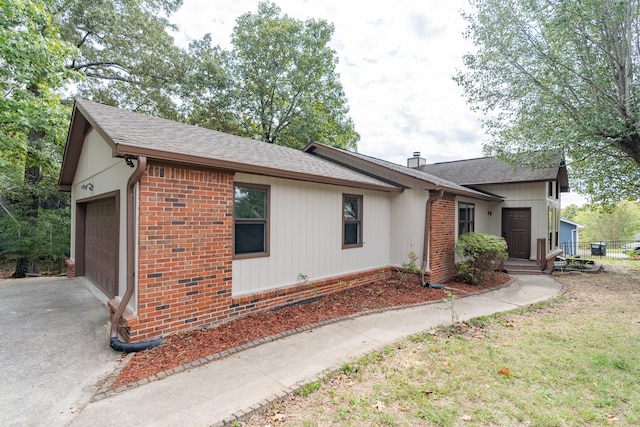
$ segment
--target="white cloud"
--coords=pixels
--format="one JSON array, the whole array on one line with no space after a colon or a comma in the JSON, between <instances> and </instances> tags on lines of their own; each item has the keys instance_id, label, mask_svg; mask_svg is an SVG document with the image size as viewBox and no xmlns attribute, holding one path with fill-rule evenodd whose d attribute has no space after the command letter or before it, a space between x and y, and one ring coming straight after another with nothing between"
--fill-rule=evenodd
<instances>
[{"instance_id":1,"label":"white cloud","mask_svg":"<svg viewBox=\"0 0 640 427\"><path fill-rule=\"evenodd\" d=\"M462 64L462 56L470 47L462 36L465 24L458 11L465 6L465 0L434 0L419 2L411 0L396 0L391 2L350 1L338 0L281 0L276 2L286 14L298 19L325 19L335 25L333 45L339 59L338 72L349 102L351 116L361 137L358 150L365 154L403 164L413 151L421 151L429 161L440 161L481 156L481 146L484 138L476 117L465 104L461 91L451 78ZM232 2L220 0L185 0L183 8L171 18L182 30L175 38L183 45L208 33L212 34L213 42L226 48L237 17L245 12L256 12L258 0L236 0Z\"/></svg>"}]
</instances>

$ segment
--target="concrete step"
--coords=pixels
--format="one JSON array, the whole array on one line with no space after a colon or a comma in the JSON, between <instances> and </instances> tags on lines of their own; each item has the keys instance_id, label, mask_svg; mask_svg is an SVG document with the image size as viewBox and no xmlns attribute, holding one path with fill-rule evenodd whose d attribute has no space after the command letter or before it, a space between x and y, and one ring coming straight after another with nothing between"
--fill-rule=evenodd
<instances>
[{"instance_id":1,"label":"concrete step","mask_svg":"<svg viewBox=\"0 0 640 427\"><path fill-rule=\"evenodd\" d=\"M506 268L507 273L511 275L540 275L544 274L544 272L540 270L536 269L527 269L515 268L517 269L510 268Z\"/></svg>"},{"instance_id":2,"label":"concrete step","mask_svg":"<svg viewBox=\"0 0 640 427\"><path fill-rule=\"evenodd\" d=\"M540 268L536 262L530 260L513 258L509 258L509 259L505 261L503 265L508 274L529 275L536 275L543 274L543 272Z\"/></svg>"}]
</instances>

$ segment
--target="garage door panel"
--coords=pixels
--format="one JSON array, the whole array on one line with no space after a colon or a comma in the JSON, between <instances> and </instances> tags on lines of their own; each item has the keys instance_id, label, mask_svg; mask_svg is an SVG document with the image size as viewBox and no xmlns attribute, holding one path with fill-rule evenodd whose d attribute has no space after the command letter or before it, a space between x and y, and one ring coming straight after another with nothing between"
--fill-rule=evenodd
<instances>
[{"instance_id":1,"label":"garage door panel","mask_svg":"<svg viewBox=\"0 0 640 427\"><path fill-rule=\"evenodd\" d=\"M89 279L109 297L113 298L117 293L117 246L118 240L116 198L107 199L86 204L85 217L85 235L84 250L85 276Z\"/></svg>"}]
</instances>

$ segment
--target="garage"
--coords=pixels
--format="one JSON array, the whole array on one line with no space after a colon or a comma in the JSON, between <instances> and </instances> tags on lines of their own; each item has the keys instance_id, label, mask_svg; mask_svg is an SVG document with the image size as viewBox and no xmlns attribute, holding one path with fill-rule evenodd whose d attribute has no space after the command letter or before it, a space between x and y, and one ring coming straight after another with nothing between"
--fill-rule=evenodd
<instances>
[{"instance_id":1,"label":"garage","mask_svg":"<svg viewBox=\"0 0 640 427\"><path fill-rule=\"evenodd\" d=\"M85 276L104 293L107 297L112 298L117 295L118 283L118 258L117 254L119 230L119 199L118 195L78 204L78 222L77 249L78 258L76 264L76 274Z\"/></svg>"}]
</instances>

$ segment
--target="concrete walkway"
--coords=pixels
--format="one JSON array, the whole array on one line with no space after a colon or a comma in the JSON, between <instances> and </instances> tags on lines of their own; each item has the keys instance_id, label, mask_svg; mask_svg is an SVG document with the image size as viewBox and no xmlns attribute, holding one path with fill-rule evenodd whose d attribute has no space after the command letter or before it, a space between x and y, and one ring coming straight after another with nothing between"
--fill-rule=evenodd
<instances>
[{"instance_id":1,"label":"concrete walkway","mask_svg":"<svg viewBox=\"0 0 640 427\"><path fill-rule=\"evenodd\" d=\"M391 311L345 320L254 347L231 356L115 395L89 404L69 424L75 426L99 425L104 426L204 426L229 424L238 418L274 401L333 370L337 370L346 362L412 334L418 333L451 321L451 312L443 302L413 308ZM515 276L512 284L504 288L455 300L455 310L463 320L525 306L557 296L563 289L550 275Z\"/></svg>"}]
</instances>

